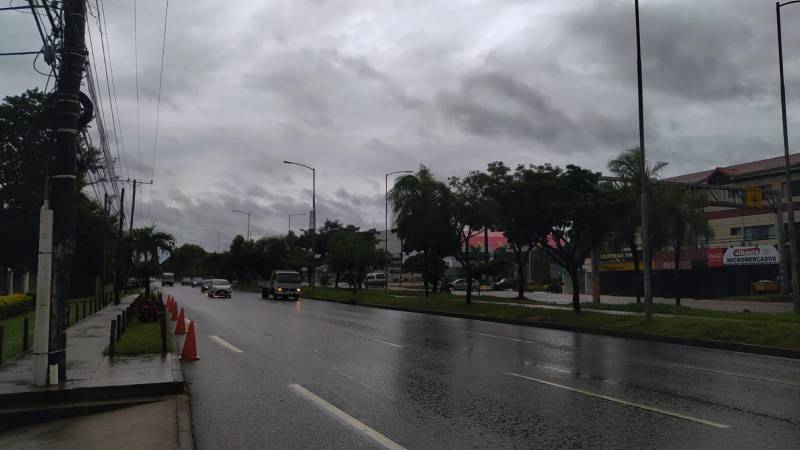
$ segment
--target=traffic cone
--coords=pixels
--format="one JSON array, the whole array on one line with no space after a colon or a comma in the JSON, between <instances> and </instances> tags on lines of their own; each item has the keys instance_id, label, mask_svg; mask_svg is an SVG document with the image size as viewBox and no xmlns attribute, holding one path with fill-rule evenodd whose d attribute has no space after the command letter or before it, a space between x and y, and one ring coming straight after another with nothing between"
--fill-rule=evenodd
<instances>
[{"instance_id":1,"label":"traffic cone","mask_svg":"<svg viewBox=\"0 0 800 450\"><path fill-rule=\"evenodd\" d=\"M170 320L172 321L176 321L178 317L177 314L177 307L175 302L173 302L171 307L170 314Z\"/></svg>"},{"instance_id":2,"label":"traffic cone","mask_svg":"<svg viewBox=\"0 0 800 450\"><path fill-rule=\"evenodd\" d=\"M185 317L183 308L181 308L180 313L177 319L177 324L175 329L174 334L178 335L182 335L186 334Z\"/></svg>"},{"instance_id":3,"label":"traffic cone","mask_svg":"<svg viewBox=\"0 0 800 450\"><path fill-rule=\"evenodd\" d=\"M199 359L197 353L195 331L195 325L194 321L190 321L187 334L181 354L179 359L186 361L195 361Z\"/></svg>"}]
</instances>

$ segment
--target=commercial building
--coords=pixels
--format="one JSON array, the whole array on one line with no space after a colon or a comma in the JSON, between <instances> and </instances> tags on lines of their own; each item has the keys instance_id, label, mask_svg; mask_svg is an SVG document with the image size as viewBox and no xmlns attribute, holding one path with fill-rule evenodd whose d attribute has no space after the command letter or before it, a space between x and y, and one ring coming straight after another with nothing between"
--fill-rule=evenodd
<instances>
[{"instance_id":1,"label":"commercial building","mask_svg":"<svg viewBox=\"0 0 800 450\"><path fill-rule=\"evenodd\" d=\"M682 249L680 269L682 296L711 297L753 294L758 281L782 282L780 266L780 251L787 248L785 242L779 242L781 236L785 236L787 214L768 207L762 196L768 191L780 191L785 196L785 161L783 156L716 168L669 178L663 181L678 183L744 189L753 200L748 207L710 206L704 209L712 233L709 239L697 239L692 247ZM638 284L633 282L633 261L631 249L609 246L600 255L601 291L605 293L633 295ZM653 259L654 295L663 296L673 295L673 284L674 253L672 248L666 247L654 252ZM800 154L790 155L791 178L794 210L800 209ZM783 230L777 228L780 219ZM587 263L587 272L591 270Z\"/></svg>"}]
</instances>

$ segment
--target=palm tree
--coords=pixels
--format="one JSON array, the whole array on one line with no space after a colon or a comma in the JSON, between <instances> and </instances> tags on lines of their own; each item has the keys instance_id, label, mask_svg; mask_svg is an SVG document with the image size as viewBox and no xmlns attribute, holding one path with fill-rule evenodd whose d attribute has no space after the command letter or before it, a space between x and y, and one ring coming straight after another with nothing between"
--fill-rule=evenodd
<instances>
[{"instance_id":1,"label":"palm tree","mask_svg":"<svg viewBox=\"0 0 800 450\"><path fill-rule=\"evenodd\" d=\"M624 183L621 195L625 197L629 205L626 209L627 212L622 214L616 226L616 231L620 236L631 248L636 284L635 294L637 303L641 303L641 293L639 288L640 268L637 237L641 222L640 194L641 190L641 154L638 147L623 151L614 159L608 162L608 169ZM645 168L645 173L648 180L656 178L669 163L657 160L653 165L646 161Z\"/></svg>"},{"instance_id":2,"label":"palm tree","mask_svg":"<svg viewBox=\"0 0 800 450\"><path fill-rule=\"evenodd\" d=\"M132 254L133 268L144 278L145 292L148 297L150 296L150 276L158 270L160 258L163 254L170 254L174 248L175 244L173 235L168 233L155 230L154 226L133 229L127 236L128 244Z\"/></svg>"},{"instance_id":3,"label":"palm tree","mask_svg":"<svg viewBox=\"0 0 800 450\"><path fill-rule=\"evenodd\" d=\"M669 189L661 196L661 208L664 212L663 216L665 223L666 233L674 251L674 273L675 305L680 307L680 265L681 249L683 245L692 243L699 237L710 238L712 233L704 212L706 201L704 196L689 191L683 187L677 186Z\"/></svg>"}]
</instances>

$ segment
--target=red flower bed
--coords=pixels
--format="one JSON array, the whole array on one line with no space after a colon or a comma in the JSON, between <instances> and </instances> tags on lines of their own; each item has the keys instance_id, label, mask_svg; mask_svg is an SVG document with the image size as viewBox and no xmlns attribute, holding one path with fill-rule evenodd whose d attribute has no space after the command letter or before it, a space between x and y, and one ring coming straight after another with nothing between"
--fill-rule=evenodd
<instances>
[{"instance_id":1,"label":"red flower bed","mask_svg":"<svg viewBox=\"0 0 800 450\"><path fill-rule=\"evenodd\" d=\"M153 322L158 321L163 313L160 299L153 297L148 297L144 294L140 294L131 305L132 308L140 322Z\"/></svg>"}]
</instances>

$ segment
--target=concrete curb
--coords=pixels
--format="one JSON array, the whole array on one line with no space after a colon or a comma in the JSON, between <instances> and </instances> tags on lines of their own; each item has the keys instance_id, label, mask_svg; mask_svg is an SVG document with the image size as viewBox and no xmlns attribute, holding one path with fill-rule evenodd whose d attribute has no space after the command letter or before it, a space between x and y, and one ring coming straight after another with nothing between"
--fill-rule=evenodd
<instances>
[{"instance_id":1,"label":"concrete curb","mask_svg":"<svg viewBox=\"0 0 800 450\"><path fill-rule=\"evenodd\" d=\"M602 329L537 321L527 321L482 317L465 314L425 310L419 310L407 308L383 305L376 305L353 302L346 302L310 297L301 297L305 299L390 310L465 319L476 320L522 326L534 327L599 335L673 344L707 348L796 359L800 359L800 350L781 348L712 340L702 340L617 330Z\"/></svg>"}]
</instances>

